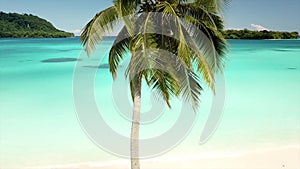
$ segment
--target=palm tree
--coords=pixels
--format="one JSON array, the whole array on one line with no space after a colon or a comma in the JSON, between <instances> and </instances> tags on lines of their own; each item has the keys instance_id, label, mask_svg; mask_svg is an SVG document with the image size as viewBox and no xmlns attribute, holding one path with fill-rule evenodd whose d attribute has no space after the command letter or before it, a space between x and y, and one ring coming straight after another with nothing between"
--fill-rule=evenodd
<instances>
[{"instance_id":1,"label":"palm tree","mask_svg":"<svg viewBox=\"0 0 300 169\"><path fill-rule=\"evenodd\" d=\"M97 45L102 39L104 35L115 27L120 19L124 20L125 25L116 37L115 42L110 51L109 58L110 71L114 79L116 78L118 65L128 51L132 55L126 74L130 80L131 93L134 105L132 120L131 139L131 168L136 169L140 168L138 143L141 101L141 91L142 79L144 78L148 85L159 92L170 108L171 106L169 101L172 96L181 96L194 107L195 111L199 103L200 93L202 89L199 79L200 74L214 92L214 74L218 71L222 71L223 66L224 54L226 50L226 42L222 34L223 26L223 21L221 15L223 8L227 2L226 0L197 0L193 1L185 0L114 0L114 5L98 13L86 26L80 38L89 56L94 51ZM159 50L168 51L169 55L163 52L158 52Z\"/></svg>"}]
</instances>

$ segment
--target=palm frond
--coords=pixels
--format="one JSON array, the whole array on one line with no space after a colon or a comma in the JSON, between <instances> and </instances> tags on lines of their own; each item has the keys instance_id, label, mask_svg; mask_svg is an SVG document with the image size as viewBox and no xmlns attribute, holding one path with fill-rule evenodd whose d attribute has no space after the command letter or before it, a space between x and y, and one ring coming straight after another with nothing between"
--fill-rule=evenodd
<instances>
[{"instance_id":1,"label":"palm frond","mask_svg":"<svg viewBox=\"0 0 300 169\"><path fill-rule=\"evenodd\" d=\"M122 18L124 22L126 27L129 34L132 35L134 34L134 24L132 23L136 22L133 20L137 18L133 15L136 13L137 9L138 5L139 7L140 1L138 0L114 0L114 3L117 9L118 13Z\"/></svg>"},{"instance_id":2,"label":"palm frond","mask_svg":"<svg viewBox=\"0 0 300 169\"><path fill-rule=\"evenodd\" d=\"M169 65L170 61L170 57L167 57L168 54L162 54L159 50L158 43L162 43L161 39L157 39L157 34L147 32L156 32L157 20L157 15L154 13L142 13L137 21L139 23L135 23L137 29L139 30L140 34L136 35L132 40L132 46L131 50L133 54L129 65L127 71L127 76L134 77L134 74L140 72L145 79L148 85L152 88L156 90L162 97L166 102L169 107L172 107L169 101L171 96L179 94L179 88L177 80L172 72L177 72L175 71L169 71L172 67ZM135 93L131 93L133 98ZM165 70L166 67L169 70Z\"/></svg>"},{"instance_id":3,"label":"palm frond","mask_svg":"<svg viewBox=\"0 0 300 169\"><path fill-rule=\"evenodd\" d=\"M110 32L117 23L117 21L119 18L118 11L117 13L117 9L114 5L98 13L85 27L81 35L80 39L82 42L89 56L90 55L91 55L94 50L95 50L98 43L102 41L103 37L106 33Z\"/></svg>"},{"instance_id":4,"label":"palm frond","mask_svg":"<svg viewBox=\"0 0 300 169\"><path fill-rule=\"evenodd\" d=\"M166 51L159 50L157 56L151 57L152 59L155 58L156 65L152 69L150 81L151 86L158 91L162 95L169 107L171 107L169 101L170 97L174 96L178 96L181 94L186 102L191 104L195 110L197 109L202 88L200 85L198 76L194 73L192 69L187 66L180 58L173 54Z\"/></svg>"},{"instance_id":5,"label":"palm frond","mask_svg":"<svg viewBox=\"0 0 300 169\"><path fill-rule=\"evenodd\" d=\"M198 3L189 3L187 4L181 4L177 5L177 9L179 10L181 14L187 15L199 21L204 21L212 27L213 27L216 29L223 29L223 22L218 15L214 10L210 10L205 7L205 6L197 4Z\"/></svg>"},{"instance_id":6,"label":"palm frond","mask_svg":"<svg viewBox=\"0 0 300 169\"><path fill-rule=\"evenodd\" d=\"M200 101L200 97L202 89L202 88L199 82L199 78L196 73L195 73L190 69L186 67L182 67L182 78L180 81L181 92L183 96L183 97L187 103L192 103L193 109L196 111L198 107Z\"/></svg>"},{"instance_id":7,"label":"palm frond","mask_svg":"<svg viewBox=\"0 0 300 169\"><path fill-rule=\"evenodd\" d=\"M169 107L170 108L171 108L170 99L173 96L178 96L179 92L180 94L180 88L177 79L168 72L164 71L160 69L157 69L153 68L155 69L150 69L147 71L148 75L148 77L146 77L147 84L153 89L157 91L159 95L161 95Z\"/></svg>"},{"instance_id":8,"label":"palm frond","mask_svg":"<svg viewBox=\"0 0 300 169\"><path fill-rule=\"evenodd\" d=\"M153 78L156 82L153 88L159 91L162 95L170 107L169 102L165 98L169 99L169 97L182 95L183 99L188 103L190 103L195 111L197 110L199 103L202 89L198 75L193 71L193 67L188 67L183 60L179 57L168 51L163 51L159 50L159 56L155 58L155 62L160 69L158 70L162 70L159 75L153 74ZM174 40L173 38L168 40Z\"/></svg>"},{"instance_id":9,"label":"palm frond","mask_svg":"<svg viewBox=\"0 0 300 169\"><path fill-rule=\"evenodd\" d=\"M151 33L147 33L149 29L153 29L153 21L152 14L150 13L144 13L140 15L136 21L137 23L133 24L135 25L136 29L139 29L140 34L135 35L131 40L130 49L132 53L132 56L130 64L128 70L127 68L127 73L128 75L129 71L134 72L141 72L146 69L148 69L151 65L152 64L150 59L152 51L149 49L155 49L157 48L157 44L154 38Z\"/></svg>"},{"instance_id":10,"label":"palm frond","mask_svg":"<svg viewBox=\"0 0 300 169\"><path fill-rule=\"evenodd\" d=\"M199 5L203 6L210 11L214 11L214 12L219 14L223 14L224 9L228 6L231 0L195 0L195 2Z\"/></svg>"},{"instance_id":11,"label":"palm frond","mask_svg":"<svg viewBox=\"0 0 300 169\"><path fill-rule=\"evenodd\" d=\"M114 3L115 5L118 9L120 15L122 16L126 16L132 14L136 11L139 4L141 3L140 0L114 0Z\"/></svg>"},{"instance_id":12,"label":"palm frond","mask_svg":"<svg viewBox=\"0 0 300 169\"><path fill-rule=\"evenodd\" d=\"M213 27L207 25L206 22L197 20L194 18L184 14L183 18L185 22L183 22L183 24L188 32L189 36L193 38L197 45L203 52L209 64L214 72L221 71L222 71L225 54L227 50L226 46L227 46L226 40L225 40L223 35L218 30Z\"/></svg>"},{"instance_id":13,"label":"palm frond","mask_svg":"<svg viewBox=\"0 0 300 169\"><path fill-rule=\"evenodd\" d=\"M120 62L126 54L130 52L129 48L129 44L131 37L130 37L126 27L123 27L117 36L111 49L110 48L109 57L110 72L111 72L114 79L116 78L117 74L117 69L120 63Z\"/></svg>"},{"instance_id":14,"label":"palm frond","mask_svg":"<svg viewBox=\"0 0 300 169\"><path fill-rule=\"evenodd\" d=\"M165 15L170 14L172 18L171 21L174 20L174 27L172 30L176 31L174 32L175 36L180 36L175 39L179 39L178 52L178 56L181 57L182 61L190 68L192 67L192 63L191 56L192 56L194 52L198 57L200 61L198 63L198 69L199 71L202 75L204 79L214 92L214 76L212 72L211 68L207 61L205 56L204 55L198 47L196 42L191 38L190 37L187 42L187 38L189 35L185 33L186 31L184 27L183 27L180 19L177 15L176 10L173 6L166 2L162 3L161 4L161 8L164 8ZM192 48L193 52L189 49Z\"/></svg>"}]
</instances>

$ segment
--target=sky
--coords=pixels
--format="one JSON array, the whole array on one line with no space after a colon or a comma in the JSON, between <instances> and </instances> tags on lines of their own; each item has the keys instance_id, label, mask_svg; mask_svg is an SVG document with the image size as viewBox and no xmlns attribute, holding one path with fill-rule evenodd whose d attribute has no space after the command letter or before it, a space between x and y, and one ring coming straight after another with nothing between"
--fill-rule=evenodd
<instances>
[{"instance_id":1,"label":"sky","mask_svg":"<svg viewBox=\"0 0 300 169\"><path fill-rule=\"evenodd\" d=\"M300 32L300 0L231 0L231 2L224 12L225 25L226 29L243 29L245 28L253 30L257 28L265 28L269 30L288 31L296 31ZM8 12L25 13L36 15L49 21L56 27L63 30L78 33L88 22L98 12L112 5L112 0L88 0L84 1L74 0L62 0L58 1L48 0L0 0L0 11ZM254 25L254 27L250 25Z\"/></svg>"}]
</instances>

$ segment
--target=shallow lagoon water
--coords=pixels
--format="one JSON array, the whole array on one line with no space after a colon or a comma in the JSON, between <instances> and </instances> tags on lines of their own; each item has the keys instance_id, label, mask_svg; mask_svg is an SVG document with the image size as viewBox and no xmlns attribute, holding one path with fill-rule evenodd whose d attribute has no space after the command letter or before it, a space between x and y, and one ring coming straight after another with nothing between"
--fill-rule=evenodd
<instances>
[{"instance_id":1,"label":"shallow lagoon water","mask_svg":"<svg viewBox=\"0 0 300 169\"><path fill-rule=\"evenodd\" d=\"M50 165L113 160L118 158L102 150L94 144L86 135L79 124L74 107L72 90L74 69L77 62L86 62L85 69L97 69L97 76L95 82L95 96L98 106L103 108L107 122L118 132L124 135L129 135L131 124L119 115L115 107L112 97L112 86L113 82L107 66L107 59L103 60L99 65L98 57L94 57L77 60L82 53L82 47L77 37L68 39L0 39L0 160L0 168L24 168ZM216 132L206 144L198 145L200 135L207 118L211 104L212 94L206 86L202 95L198 117L193 129L186 139L174 149L166 154L209 153L231 153L294 146L300 146L300 47L300 40L229 40L230 47L224 72L226 81L226 100L222 120ZM142 126L141 131L144 138L154 136L167 130L176 120L176 112L179 108L174 100L175 106L170 110L166 108L156 125ZM97 51L96 55L106 56L105 49L111 46L114 38L106 38ZM149 99L145 97L143 101L144 109L147 109ZM145 94L148 89L144 87Z\"/></svg>"}]
</instances>

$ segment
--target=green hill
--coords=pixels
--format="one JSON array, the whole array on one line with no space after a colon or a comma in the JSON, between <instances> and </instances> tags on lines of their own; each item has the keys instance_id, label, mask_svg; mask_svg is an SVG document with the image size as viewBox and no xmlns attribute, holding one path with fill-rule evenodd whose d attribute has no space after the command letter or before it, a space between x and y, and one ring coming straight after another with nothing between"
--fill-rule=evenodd
<instances>
[{"instance_id":1,"label":"green hill","mask_svg":"<svg viewBox=\"0 0 300 169\"><path fill-rule=\"evenodd\" d=\"M265 31L267 30L261 31L253 31L245 29L243 30L226 30L223 32L226 39L298 39L299 37L299 33L297 32L288 32L270 31Z\"/></svg>"},{"instance_id":2,"label":"green hill","mask_svg":"<svg viewBox=\"0 0 300 169\"><path fill-rule=\"evenodd\" d=\"M62 31L57 29L49 22L44 19L38 17L30 14L26 14L8 13L0 12L0 38L10 38L8 37L17 38L55 38L72 37L75 35L72 33L70 33Z\"/></svg>"}]
</instances>

